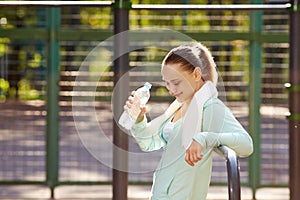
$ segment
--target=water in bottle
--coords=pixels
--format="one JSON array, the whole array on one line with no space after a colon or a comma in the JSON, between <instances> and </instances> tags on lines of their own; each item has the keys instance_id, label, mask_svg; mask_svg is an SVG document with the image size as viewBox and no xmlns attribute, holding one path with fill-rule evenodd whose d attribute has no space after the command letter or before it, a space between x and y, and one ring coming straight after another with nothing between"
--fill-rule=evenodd
<instances>
[{"instance_id":1,"label":"water in bottle","mask_svg":"<svg viewBox=\"0 0 300 200\"><path fill-rule=\"evenodd\" d=\"M130 109L124 111L121 116L118 122L121 126L128 130L130 130L134 124L140 112L140 109L141 105L145 105L148 101L150 97L150 90L152 86L150 83L146 82L143 87L137 89L134 94L133 99L133 103Z\"/></svg>"}]
</instances>

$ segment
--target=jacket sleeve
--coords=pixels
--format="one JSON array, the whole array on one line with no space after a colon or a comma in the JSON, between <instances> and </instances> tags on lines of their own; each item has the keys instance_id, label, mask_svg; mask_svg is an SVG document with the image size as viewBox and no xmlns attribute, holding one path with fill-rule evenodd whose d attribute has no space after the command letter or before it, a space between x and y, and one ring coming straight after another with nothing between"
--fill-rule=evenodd
<instances>
[{"instance_id":1,"label":"jacket sleeve","mask_svg":"<svg viewBox=\"0 0 300 200\"><path fill-rule=\"evenodd\" d=\"M236 152L238 156L242 157L246 157L252 154L253 150L253 144L252 139L245 129L242 126L233 115L231 111L222 103L217 101L213 103L208 103L208 105L204 107L203 116L202 131L194 136L194 139L204 147L202 153L206 153L205 152L220 145L225 145L232 149Z\"/></svg>"},{"instance_id":2,"label":"jacket sleeve","mask_svg":"<svg viewBox=\"0 0 300 200\"><path fill-rule=\"evenodd\" d=\"M165 144L165 143L159 134L159 130L163 121L162 121L163 116L158 117L147 123L147 119L145 115L143 121L140 122L132 127L131 132L132 136L134 137L142 151L152 151L157 150L166 145Z\"/></svg>"}]
</instances>

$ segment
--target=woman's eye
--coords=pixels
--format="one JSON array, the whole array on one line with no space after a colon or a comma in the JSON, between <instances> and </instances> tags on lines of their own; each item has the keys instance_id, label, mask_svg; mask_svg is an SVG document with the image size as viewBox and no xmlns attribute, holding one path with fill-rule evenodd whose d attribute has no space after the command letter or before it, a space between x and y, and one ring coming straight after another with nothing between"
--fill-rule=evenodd
<instances>
[{"instance_id":1,"label":"woman's eye","mask_svg":"<svg viewBox=\"0 0 300 200\"><path fill-rule=\"evenodd\" d=\"M176 82L172 83L176 86L180 84L180 81Z\"/></svg>"}]
</instances>

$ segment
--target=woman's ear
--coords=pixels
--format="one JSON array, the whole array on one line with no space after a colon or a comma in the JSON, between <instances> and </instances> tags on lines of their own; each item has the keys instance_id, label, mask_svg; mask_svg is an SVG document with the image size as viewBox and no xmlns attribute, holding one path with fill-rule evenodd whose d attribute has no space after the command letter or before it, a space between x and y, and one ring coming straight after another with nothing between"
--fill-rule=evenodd
<instances>
[{"instance_id":1,"label":"woman's ear","mask_svg":"<svg viewBox=\"0 0 300 200\"><path fill-rule=\"evenodd\" d=\"M195 67L193 74L194 73L195 80L198 81L202 81L202 73L200 67Z\"/></svg>"}]
</instances>

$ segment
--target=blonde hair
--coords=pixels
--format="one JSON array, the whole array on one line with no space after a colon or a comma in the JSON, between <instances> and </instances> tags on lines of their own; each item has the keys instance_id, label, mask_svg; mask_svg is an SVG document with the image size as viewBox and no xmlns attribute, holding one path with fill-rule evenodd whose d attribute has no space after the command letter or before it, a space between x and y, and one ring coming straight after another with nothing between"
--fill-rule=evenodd
<instances>
[{"instance_id":1,"label":"blonde hair","mask_svg":"<svg viewBox=\"0 0 300 200\"><path fill-rule=\"evenodd\" d=\"M192 72L194 71L195 67L199 67L201 69L202 77L205 81L211 81L216 85L218 80L218 76L216 68L216 65L210 52L205 46L200 43L196 42L192 42L194 43L183 44L178 47L174 48L167 54L162 63L162 67L163 66L170 64L180 64L183 69L184 70Z\"/></svg>"}]
</instances>

